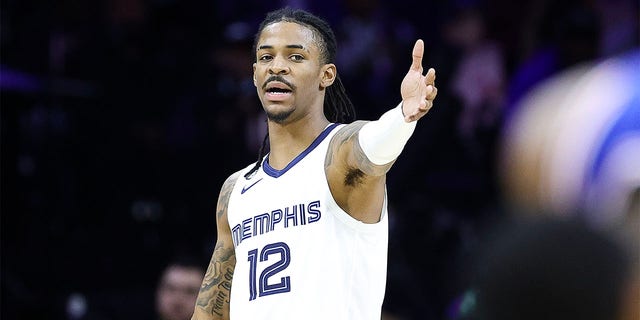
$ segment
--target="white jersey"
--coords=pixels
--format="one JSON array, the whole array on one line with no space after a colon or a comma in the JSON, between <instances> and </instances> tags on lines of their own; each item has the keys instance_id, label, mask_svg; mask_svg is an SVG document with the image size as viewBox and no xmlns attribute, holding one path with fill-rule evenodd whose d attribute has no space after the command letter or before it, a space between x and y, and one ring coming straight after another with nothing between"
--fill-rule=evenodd
<instances>
[{"instance_id":1,"label":"white jersey","mask_svg":"<svg viewBox=\"0 0 640 320\"><path fill-rule=\"evenodd\" d=\"M385 291L387 259L388 227L386 195L380 222L373 224L366 224L354 219L339 207L331 195L324 168L325 158L331 138L341 125L331 124L315 140L311 145L282 170L276 170L269 165L267 158L254 176L248 180L243 176L251 167L244 169L236 182L228 203L228 219L235 248L236 264L232 282L230 314L232 320L245 319L306 319L379 320Z\"/></svg>"}]
</instances>

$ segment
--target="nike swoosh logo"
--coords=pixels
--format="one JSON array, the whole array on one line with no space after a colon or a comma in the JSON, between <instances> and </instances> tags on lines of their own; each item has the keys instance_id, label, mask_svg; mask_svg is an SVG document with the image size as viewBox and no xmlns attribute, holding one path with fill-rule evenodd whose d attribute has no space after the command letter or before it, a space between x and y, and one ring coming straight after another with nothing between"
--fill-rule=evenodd
<instances>
[{"instance_id":1,"label":"nike swoosh logo","mask_svg":"<svg viewBox=\"0 0 640 320\"><path fill-rule=\"evenodd\" d=\"M260 179L249 185L242 188L241 193L242 194L243 194L259 182L264 178L260 178Z\"/></svg>"}]
</instances>

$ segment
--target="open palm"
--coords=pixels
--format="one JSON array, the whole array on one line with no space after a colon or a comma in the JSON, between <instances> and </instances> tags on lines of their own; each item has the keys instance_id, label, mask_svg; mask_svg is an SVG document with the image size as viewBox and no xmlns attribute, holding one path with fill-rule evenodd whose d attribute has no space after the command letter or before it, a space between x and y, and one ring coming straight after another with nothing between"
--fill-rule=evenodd
<instances>
[{"instance_id":1,"label":"open palm","mask_svg":"<svg viewBox=\"0 0 640 320\"><path fill-rule=\"evenodd\" d=\"M414 46L412 53L413 60L410 68L403 80L401 84L401 94L403 101L403 111L406 122L416 121L426 114L433 105L433 101L437 94L437 89L435 86L435 70L431 67L425 76L423 73L422 60L424 52L424 44L422 40L417 40Z\"/></svg>"}]
</instances>

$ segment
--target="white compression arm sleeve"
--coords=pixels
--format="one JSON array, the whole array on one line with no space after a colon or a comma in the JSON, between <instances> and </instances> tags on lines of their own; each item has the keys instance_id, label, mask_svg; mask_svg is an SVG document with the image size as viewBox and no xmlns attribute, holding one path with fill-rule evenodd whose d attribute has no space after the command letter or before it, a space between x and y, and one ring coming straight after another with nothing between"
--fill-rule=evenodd
<instances>
[{"instance_id":1,"label":"white compression arm sleeve","mask_svg":"<svg viewBox=\"0 0 640 320\"><path fill-rule=\"evenodd\" d=\"M381 116L379 120L369 122L362 127L359 132L359 143L363 151L369 160L376 165L383 165L389 163L397 158L400 154L409 138L410 138L415 128L417 120L409 123L405 122L402 110L402 102L397 107L388 111Z\"/></svg>"}]
</instances>

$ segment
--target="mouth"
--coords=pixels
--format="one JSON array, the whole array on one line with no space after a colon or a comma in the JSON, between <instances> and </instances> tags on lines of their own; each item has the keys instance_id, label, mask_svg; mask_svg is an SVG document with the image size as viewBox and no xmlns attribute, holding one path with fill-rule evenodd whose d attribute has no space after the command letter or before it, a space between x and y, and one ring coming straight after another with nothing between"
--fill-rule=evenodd
<instances>
[{"instance_id":1,"label":"mouth","mask_svg":"<svg viewBox=\"0 0 640 320\"><path fill-rule=\"evenodd\" d=\"M266 91L267 93L272 94L284 94L291 93L292 91L292 90L284 88L277 88L273 87L275 88L268 88Z\"/></svg>"},{"instance_id":2,"label":"mouth","mask_svg":"<svg viewBox=\"0 0 640 320\"><path fill-rule=\"evenodd\" d=\"M289 97L294 92L291 86L283 82L276 81L272 81L267 83L264 87L265 94L267 99L273 101L281 101Z\"/></svg>"}]
</instances>

